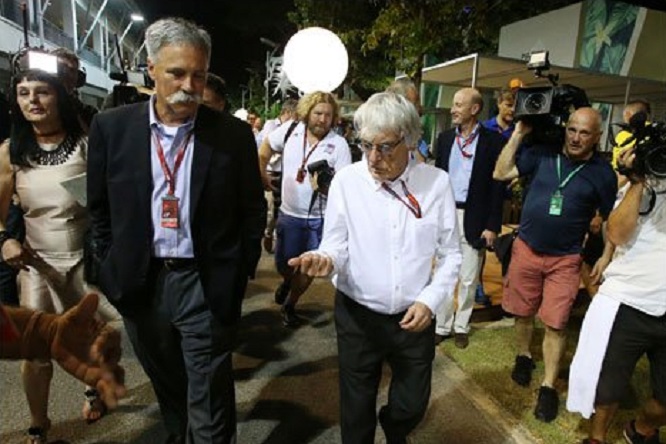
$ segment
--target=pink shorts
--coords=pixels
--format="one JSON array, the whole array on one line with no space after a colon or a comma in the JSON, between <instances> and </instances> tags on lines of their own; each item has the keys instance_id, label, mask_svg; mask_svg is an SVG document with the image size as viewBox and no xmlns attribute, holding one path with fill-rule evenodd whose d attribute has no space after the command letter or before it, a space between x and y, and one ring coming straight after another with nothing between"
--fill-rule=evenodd
<instances>
[{"instance_id":1,"label":"pink shorts","mask_svg":"<svg viewBox=\"0 0 666 444\"><path fill-rule=\"evenodd\" d=\"M513 243L511 261L504 282L504 286L502 306L508 312L521 317L528 317L537 314L544 324L554 329L561 330L566 326L572 306L578 292L582 259L581 254L573 254L561 256L554 256L538 253L533 250L518 236Z\"/></svg>"}]
</instances>

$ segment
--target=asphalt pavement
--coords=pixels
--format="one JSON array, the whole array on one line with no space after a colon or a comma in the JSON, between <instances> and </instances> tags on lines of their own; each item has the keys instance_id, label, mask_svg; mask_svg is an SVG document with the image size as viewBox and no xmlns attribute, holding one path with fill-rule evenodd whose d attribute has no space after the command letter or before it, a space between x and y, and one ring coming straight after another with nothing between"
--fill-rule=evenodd
<instances>
[{"instance_id":1,"label":"asphalt pavement","mask_svg":"<svg viewBox=\"0 0 666 444\"><path fill-rule=\"evenodd\" d=\"M337 379L338 375L335 331L332 312L333 288L328 281L318 279L301 300L298 311L308 322L295 331L282 326L278 306L273 303L273 292L279 281L273 266L272 257L264 254L256 280L250 283L245 301L237 352L234 358L235 375L237 380L238 444L324 444L341 442L338 421L339 401ZM123 361L127 374L128 395L118 408L93 425L87 425L81 418L84 387L60 370L56 369L51 391L50 414L52 425L49 435L50 442L113 444L118 443L154 444L163 442L166 436L152 388L136 359L125 335ZM514 422L439 349L434 364L431 404L423 422L410 437L412 443L453 444L533 444L537 442L522 426ZM25 443L24 433L29 424L28 408L22 389L18 362L1 362L0 370L0 444ZM385 371L378 408L386 398L389 369ZM376 436L376 444L386 442L379 427ZM116 321L115 326L122 329L122 324Z\"/></svg>"}]
</instances>

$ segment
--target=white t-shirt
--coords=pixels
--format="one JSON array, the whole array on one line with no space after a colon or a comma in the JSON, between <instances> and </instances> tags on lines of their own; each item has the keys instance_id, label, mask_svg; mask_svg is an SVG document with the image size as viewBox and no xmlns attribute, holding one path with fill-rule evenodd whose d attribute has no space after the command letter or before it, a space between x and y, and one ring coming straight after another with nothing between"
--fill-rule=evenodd
<instances>
[{"instance_id":1,"label":"white t-shirt","mask_svg":"<svg viewBox=\"0 0 666 444\"><path fill-rule=\"evenodd\" d=\"M284 138L291 124L285 123L268 136L271 148L275 151L282 152L282 198L281 211L290 216L302 218L321 218L325 209L325 200L320 197L314 204L311 212L309 212L313 191L308 175L299 183L296 178L304 159L313 148L307 141L305 125L301 122L294 129L285 144ZM351 152L345 139L330 130L327 135L320 141L307 159L305 166L320 160L326 160L329 166L337 172L351 163Z\"/></svg>"},{"instance_id":2,"label":"white t-shirt","mask_svg":"<svg viewBox=\"0 0 666 444\"><path fill-rule=\"evenodd\" d=\"M663 316L666 312L666 275L663 270L666 263L666 193L657 194L654 208L648 215L639 216L637 226L631 239L624 245L618 247L618 253L605 271L604 276L605 280L598 291L620 302L652 316Z\"/></svg>"}]
</instances>

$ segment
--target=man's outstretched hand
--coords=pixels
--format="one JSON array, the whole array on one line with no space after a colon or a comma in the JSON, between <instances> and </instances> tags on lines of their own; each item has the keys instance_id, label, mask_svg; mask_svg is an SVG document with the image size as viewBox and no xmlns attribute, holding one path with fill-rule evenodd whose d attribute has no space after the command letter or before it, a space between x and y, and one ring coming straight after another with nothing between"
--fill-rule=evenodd
<instances>
[{"instance_id":1,"label":"man's outstretched hand","mask_svg":"<svg viewBox=\"0 0 666 444\"><path fill-rule=\"evenodd\" d=\"M293 258L288 261L288 265L294 268L302 274L312 277L326 277L333 271L334 265L332 260L329 256L313 252L306 252L299 256L300 257Z\"/></svg>"},{"instance_id":2,"label":"man's outstretched hand","mask_svg":"<svg viewBox=\"0 0 666 444\"><path fill-rule=\"evenodd\" d=\"M51 357L66 371L78 379L98 390L103 401L108 408L114 408L118 404L118 399L124 396L126 392L124 384L124 370L119 364L121 353L121 334L95 317L99 299L97 294L88 294L74 307L55 319L49 328Z\"/></svg>"}]
</instances>

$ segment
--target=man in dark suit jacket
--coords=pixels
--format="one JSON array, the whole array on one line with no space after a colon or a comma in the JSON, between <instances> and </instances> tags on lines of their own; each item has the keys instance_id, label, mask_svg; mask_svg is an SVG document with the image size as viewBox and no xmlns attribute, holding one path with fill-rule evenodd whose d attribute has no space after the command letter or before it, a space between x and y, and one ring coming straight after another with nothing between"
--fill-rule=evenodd
<instances>
[{"instance_id":1,"label":"man in dark suit jacket","mask_svg":"<svg viewBox=\"0 0 666 444\"><path fill-rule=\"evenodd\" d=\"M457 307L454 311L454 303L452 299L445 302L437 315L436 344L453 334L456 347L466 348L468 344L469 320L473 309L475 292L477 287L484 248L492 246L501 228L502 214L503 184L492 178L494 167L504 142L501 136L484 128L478 121L478 117L483 107L483 101L479 92L472 88L463 88L454 95L451 111L454 128L443 132L438 136L436 148L436 166L443 169L449 173L456 202L463 257L459 279Z\"/></svg>"},{"instance_id":2,"label":"man in dark suit jacket","mask_svg":"<svg viewBox=\"0 0 666 444\"><path fill-rule=\"evenodd\" d=\"M120 311L137 356L153 384L171 442L206 443L235 443L236 424L234 390L231 360L232 346L248 277L253 275L261 252L260 242L265 226L266 207L259 173L255 142L249 126L230 115L200 105L210 58L210 38L207 32L182 19L163 19L152 24L146 31L149 73L155 82L155 94L149 102L113 109L94 118L89 139L88 198L95 250L100 258L99 286Z\"/></svg>"}]
</instances>

